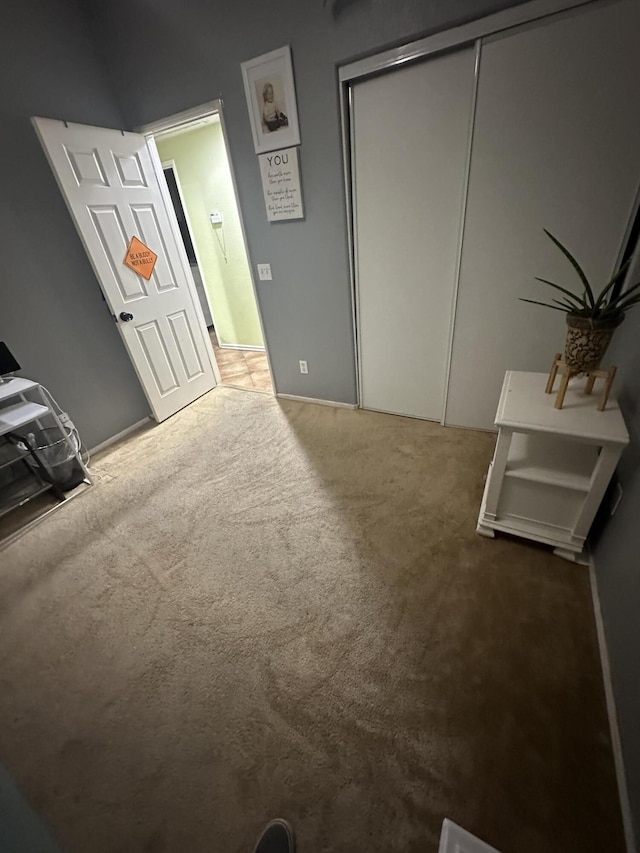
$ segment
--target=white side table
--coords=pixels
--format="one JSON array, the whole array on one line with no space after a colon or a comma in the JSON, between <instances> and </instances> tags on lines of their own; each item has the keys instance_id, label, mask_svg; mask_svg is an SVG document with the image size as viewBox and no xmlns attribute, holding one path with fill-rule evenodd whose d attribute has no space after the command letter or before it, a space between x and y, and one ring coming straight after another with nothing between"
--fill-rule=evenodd
<instances>
[{"instance_id":1,"label":"white side table","mask_svg":"<svg viewBox=\"0 0 640 853\"><path fill-rule=\"evenodd\" d=\"M596 398L583 394L581 388L568 390L562 410L554 409L555 395L545 395L546 374L507 371L505 377L495 421L499 431L493 459L490 465L478 521L477 533L492 538L498 530L554 546L554 554L575 561L582 553L589 530L623 450L630 439L616 399L610 399L604 412L598 412Z\"/></svg>"}]
</instances>

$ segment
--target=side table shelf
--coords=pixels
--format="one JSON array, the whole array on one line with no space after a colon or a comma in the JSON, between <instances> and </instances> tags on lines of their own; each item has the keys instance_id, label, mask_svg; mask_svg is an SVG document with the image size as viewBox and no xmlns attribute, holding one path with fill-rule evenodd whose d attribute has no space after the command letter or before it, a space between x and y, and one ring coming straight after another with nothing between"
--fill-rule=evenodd
<instances>
[{"instance_id":1,"label":"side table shelf","mask_svg":"<svg viewBox=\"0 0 640 853\"><path fill-rule=\"evenodd\" d=\"M28 501L49 490L52 488L51 484L40 481L34 477L27 474L23 474L6 485L0 485L0 518L8 512L23 505Z\"/></svg>"},{"instance_id":2,"label":"side table shelf","mask_svg":"<svg viewBox=\"0 0 640 853\"><path fill-rule=\"evenodd\" d=\"M0 547L4 546L78 493L79 489L70 490L66 484L60 483L54 467L49 466L40 449L34 446L33 435L44 429L56 436L56 445L68 446L68 460L85 488L93 483L78 449L60 420L50 396L39 383L20 377L0 381ZM47 500L40 507L35 499L41 496ZM27 511L28 505L35 509Z\"/></svg>"},{"instance_id":3,"label":"side table shelf","mask_svg":"<svg viewBox=\"0 0 640 853\"><path fill-rule=\"evenodd\" d=\"M14 445L8 441L3 444L0 444L0 470L5 467L21 459L26 459L29 454L20 450Z\"/></svg>"},{"instance_id":4,"label":"side table shelf","mask_svg":"<svg viewBox=\"0 0 640 853\"><path fill-rule=\"evenodd\" d=\"M568 392L563 410L555 409L552 398L544 393L546 375L535 373L506 372L495 422L499 429L494 456L490 466L478 520L477 533L491 537L501 531L554 546L557 555L573 560L581 557L589 530L621 454L629 439L621 413L615 400L610 400L605 411L599 412L591 397L571 388Z\"/></svg>"},{"instance_id":5,"label":"side table shelf","mask_svg":"<svg viewBox=\"0 0 640 853\"><path fill-rule=\"evenodd\" d=\"M46 416L50 413L50 409L46 406L36 403L25 401L17 403L0 408L0 434L4 434L8 431L21 427Z\"/></svg>"}]
</instances>

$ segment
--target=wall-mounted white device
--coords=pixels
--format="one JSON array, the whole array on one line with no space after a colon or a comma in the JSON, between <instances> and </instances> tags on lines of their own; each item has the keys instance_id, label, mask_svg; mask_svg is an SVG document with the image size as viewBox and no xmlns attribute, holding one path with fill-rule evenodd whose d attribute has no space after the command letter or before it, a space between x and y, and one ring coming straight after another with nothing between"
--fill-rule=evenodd
<instances>
[{"instance_id":1,"label":"wall-mounted white device","mask_svg":"<svg viewBox=\"0 0 640 853\"><path fill-rule=\"evenodd\" d=\"M222 224L223 220L222 212L218 211L210 213L210 221L212 225Z\"/></svg>"}]
</instances>

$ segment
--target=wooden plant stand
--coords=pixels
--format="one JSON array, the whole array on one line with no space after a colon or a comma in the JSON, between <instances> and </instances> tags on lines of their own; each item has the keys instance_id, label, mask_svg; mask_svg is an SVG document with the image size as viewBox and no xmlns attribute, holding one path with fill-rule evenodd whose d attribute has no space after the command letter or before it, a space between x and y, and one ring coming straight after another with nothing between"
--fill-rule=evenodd
<instances>
[{"instance_id":1,"label":"wooden plant stand","mask_svg":"<svg viewBox=\"0 0 640 853\"><path fill-rule=\"evenodd\" d=\"M556 409L562 409L569 381L573 377L583 373L587 378L585 392L588 396L592 393L596 379L599 378L606 379L598 409L604 412L615 377L617 368L613 366L607 370L595 369L584 371L569 367L562 358L561 353L556 353L551 369L545 391L548 395L552 393L558 370L562 377L554 405Z\"/></svg>"}]
</instances>

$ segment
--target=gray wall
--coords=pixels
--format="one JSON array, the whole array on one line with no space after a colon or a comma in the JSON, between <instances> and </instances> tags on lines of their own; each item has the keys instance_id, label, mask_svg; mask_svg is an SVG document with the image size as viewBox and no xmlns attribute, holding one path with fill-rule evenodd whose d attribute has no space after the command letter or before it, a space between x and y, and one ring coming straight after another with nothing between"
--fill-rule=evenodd
<instances>
[{"instance_id":1,"label":"gray wall","mask_svg":"<svg viewBox=\"0 0 640 853\"><path fill-rule=\"evenodd\" d=\"M335 65L340 61L467 20L515 3L481 0L306 0L287 0L266 4L243 0L225 4L204 0L112 0L93 0L93 46L80 16L89 14L86 0L34 0L4 0L0 43L3 67L14 71L0 76L2 131L0 138L0 282L0 338L7 341L28 373L44 382L75 419L89 445L97 443L149 414L146 403L28 118L35 114L109 126L123 126L118 103L129 128L222 95L253 261L270 261L275 281L260 285L260 300L280 391L348 402L356 399ZM597 571L612 664L632 805L640 828L640 598L638 521L640 510L640 308L622 326L612 355L621 368L618 383L633 440L619 469L626 496L617 514L606 526L596 550ZM289 42L293 50L302 138L301 161L307 220L269 225L266 220L238 63ZM297 372L297 359L308 359L311 373L305 378ZM100 48L111 79L105 79L96 46ZM153 50L139 50L138 33Z\"/></svg>"},{"instance_id":2,"label":"gray wall","mask_svg":"<svg viewBox=\"0 0 640 853\"><path fill-rule=\"evenodd\" d=\"M617 332L611 352L607 356L607 361L619 365L616 387L632 442L624 453L618 469L618 476L623 488L623 499L615 515L608 519L597 544L594 557L609 653L632 811L634 816L636 837L640 842L640 307L636 307Z\"/></svg>"},{"instance_id":3,"label":"gray wall","mask_svg":"<svg viewBox=\"0 0 640 853\"><path fill-rule=\"evenodd\" d=\"M258 283L259 301L279 392L354 403L356 395L350 288L349 284L336 63L514 4L483 0L402 0L282 0L265 3L243 0L220 4L209 0L154 0L152 13L148 0L94 0L93 9L96 36L100 41L120 103L130 128L221 96L253 264L271 262L274 281ZM292 47L301 134L301 167L306 217L304 221L268 224L265 214L257 158L254 153L239 63L287 44ZM299 374L298 359L308 360L309 376ZM139 50L139 32L154 50Z\"/></svg>"},{"instance_id":4,"label":"gray wall","mask_svg":"<svg viewBox=\"0 0 640 853\"><path fill-rule=\"evenodd\" d=\"M76 423L85 442L91 447L148 415L148 407L71 220L29 120L33 114L88 123L122 126L122 118L86 28L71 0L3 0L0 51L3 69L0 80L0 339L6 341L23 367L23 373L44 383Z\"/></svg>"}]
</instances>

